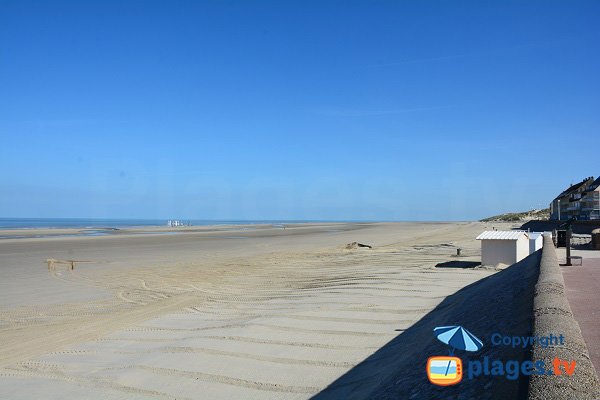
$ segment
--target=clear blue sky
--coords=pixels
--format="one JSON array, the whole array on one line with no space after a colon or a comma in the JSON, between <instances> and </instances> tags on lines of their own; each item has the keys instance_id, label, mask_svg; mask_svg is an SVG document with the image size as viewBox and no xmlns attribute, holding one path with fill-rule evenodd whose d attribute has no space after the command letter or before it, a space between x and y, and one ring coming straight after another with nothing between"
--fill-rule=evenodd
<instances>
[{"instance_id":1,"label":"clear blue sky","mask_svg":"<svg viewBox=\"0 0 600 400\"><path fill-rule=\"evenodd\" d=\"M246 1L4 1L0 2L0 217L117 217L144 218L466 220L506 211L543 207L568 184L600 172L600 53L600 1Z\"/></svg>"}]
</instances>

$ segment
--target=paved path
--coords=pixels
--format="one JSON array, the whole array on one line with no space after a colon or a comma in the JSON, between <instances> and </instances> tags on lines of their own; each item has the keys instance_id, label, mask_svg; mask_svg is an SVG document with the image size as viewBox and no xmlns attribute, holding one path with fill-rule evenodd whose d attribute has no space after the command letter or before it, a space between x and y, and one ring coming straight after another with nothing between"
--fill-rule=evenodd
<instances>
[{"instance_id":1,"label":"paved path","mask_svg":"<svg viewBox=\"0 0 600 400\"><path fill-rule=\"evenodd\" d=\"M596 371L600 373L600 251L587 251L580 250L576 251L572 251L572 255L583 256L583 266L560 267L563 273L566 289L568 299L576 320L579 324L590 355ZM565 258L565 250L560 248L558 254L559 262L563 263Z\"/></svg>"}]
</instances>

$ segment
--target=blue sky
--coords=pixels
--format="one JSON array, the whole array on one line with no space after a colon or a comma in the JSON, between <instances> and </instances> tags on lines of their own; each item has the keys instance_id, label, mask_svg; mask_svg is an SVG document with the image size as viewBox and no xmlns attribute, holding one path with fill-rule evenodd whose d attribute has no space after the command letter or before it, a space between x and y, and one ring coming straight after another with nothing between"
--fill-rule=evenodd
<instances>
[{"instance_id":1,"label":"blue sky","mask_svg":"<svg viewBox=\"0 0 600 400\"><path fill-rule=\"evenodd\" d=\"M598 150L600 83L600 1L453 1L84 1L4 1L0 5L0 217L81 217L243 219L470 220L498 213L546 206L567 185L600 172Z\"/></svg>"}]
</instances>

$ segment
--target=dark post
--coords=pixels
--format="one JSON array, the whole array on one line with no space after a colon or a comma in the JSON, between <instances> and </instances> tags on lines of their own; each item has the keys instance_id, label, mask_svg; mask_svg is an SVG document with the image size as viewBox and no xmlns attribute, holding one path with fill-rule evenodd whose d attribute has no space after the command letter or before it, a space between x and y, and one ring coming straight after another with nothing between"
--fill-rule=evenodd
<instances>
[{"instance_id":1,"label":"dark post","mask_svg":"<svg viewBox=\"0 0 600 400\"><path fill-rule=\"evenodd\" d=\"M566 235L566 266L571 266L571 251L570 253L571 238L572 230L570 226L567 228Z\"/></svg>"}]
</instances>

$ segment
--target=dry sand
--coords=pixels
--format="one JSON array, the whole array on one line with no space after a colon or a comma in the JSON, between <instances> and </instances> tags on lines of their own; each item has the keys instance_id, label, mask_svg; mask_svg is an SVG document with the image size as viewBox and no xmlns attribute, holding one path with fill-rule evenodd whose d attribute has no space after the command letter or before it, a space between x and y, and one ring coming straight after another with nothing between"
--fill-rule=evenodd
<instances>
[{"instance_id":1,"label":"dry sand","mask_svg":"<svg viewBox=\"0 0 600 400\"><path fill-rule=\"evenodd\" d=\"M174 399L198 398L209 399L305 399L314 396L407 329L456 291L496 272L489 269L435 268L435 264L455 260L456 247L462 247L463 260L479 260L479 244L473 237L493 224L469 223L393 223L347 224L299 224L282 228L265 225L252 227L209 227L180 229L178 234L130 230L99 237L55 237L0 240L0 398ZM78 260L73 270L66 264L56 264L52 271L47 268L46 259ZM345 244L355 241L372 245L373 249L345 249ZM370 377L360 377L368 384Z\"/></svg>"}]
</instances>

